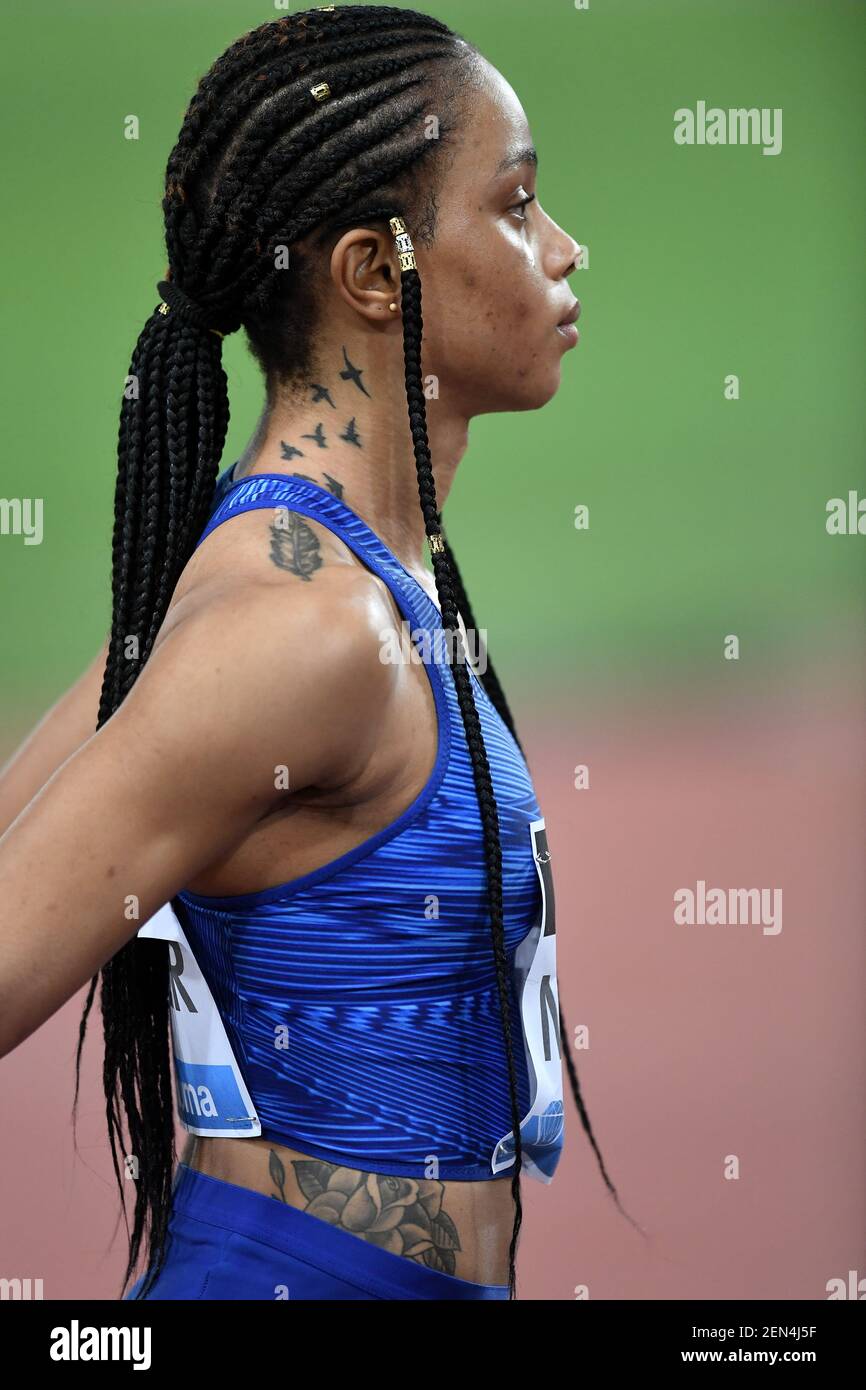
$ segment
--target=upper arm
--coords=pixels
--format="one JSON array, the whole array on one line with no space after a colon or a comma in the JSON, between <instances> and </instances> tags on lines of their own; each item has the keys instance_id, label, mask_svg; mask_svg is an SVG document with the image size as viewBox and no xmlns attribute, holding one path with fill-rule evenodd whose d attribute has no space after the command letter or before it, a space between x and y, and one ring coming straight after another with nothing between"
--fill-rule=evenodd
<instances>
[{"instance_id":1,"label":"upper arm","mask_svg":"<svg viewBox=\"0 0 866 1390\"><path fill-rule=\"evenodd\" d=\"M394 677L380 660L363 609L351 598L335 612L322 593L299 604L281 604L271 591L226 599L181 621L160 641L118 711L59 768L0 841L0 1055L17 1045L78 990L153 914L211 862L226 855L285 794L338 774L357 754L358 743L374 738Z\"/></svg>"}]
</instances>

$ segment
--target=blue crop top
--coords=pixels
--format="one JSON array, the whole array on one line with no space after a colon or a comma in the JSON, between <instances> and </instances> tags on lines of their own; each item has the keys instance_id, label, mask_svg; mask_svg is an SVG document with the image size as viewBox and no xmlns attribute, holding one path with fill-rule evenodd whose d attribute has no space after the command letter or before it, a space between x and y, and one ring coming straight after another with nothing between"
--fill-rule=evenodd
<instances>
[{"instance_id":1,"label":"blue crop top","mask_svg":"<svg viewBox=\"0 0 866 1390\"><path fill-rule=\"evenodd\" d=\"M424 788L396 820L338 858L289 882L240 895L213 898L182 891L170 906L187 957L175 954L172 979L173 1033L179 1112L185 1127L196 1133L256 1135L350 1168L420 1178L483 1180L506 1174L514 1159L507 1065L489 920L483 834L471 763L450 666L431 636L442 629L440 610L382 541L341 499L311 481L282 474L260 474L232 482L229 469L219 479L213 510L199 544L218 526L251 509L287 507L331 530L389 587L414 641L425 634L424 663L434 693L438 727L438 756ZM500 818L506 951L515 991L511 1014L525 1172L549 1183L561 1153L564 1129L552 881L545 827L525 760L474 671L471 675ZM217 1056L214 1026L194 1002L197 980L210 1001L225 1050ZM193 1023L208 1034L196 1056L173 1024Z\"/></svg>"}]
</instances>

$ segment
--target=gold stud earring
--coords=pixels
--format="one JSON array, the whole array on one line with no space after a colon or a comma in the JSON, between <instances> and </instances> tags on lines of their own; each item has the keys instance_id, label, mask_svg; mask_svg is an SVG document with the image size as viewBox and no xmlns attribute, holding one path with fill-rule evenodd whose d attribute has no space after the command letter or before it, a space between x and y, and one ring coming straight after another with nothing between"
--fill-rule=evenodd
<instances>
[{"instance_id":1,"label":"gold stud earring","mask_svg":"<svg viewBox=\"0 0 866 1390\"><path fill-rule=\"evenodd\" d=\"M392 302L389 306L390 311L396 311L398 307L396 303Z\"/></svg>"}]
</instances>

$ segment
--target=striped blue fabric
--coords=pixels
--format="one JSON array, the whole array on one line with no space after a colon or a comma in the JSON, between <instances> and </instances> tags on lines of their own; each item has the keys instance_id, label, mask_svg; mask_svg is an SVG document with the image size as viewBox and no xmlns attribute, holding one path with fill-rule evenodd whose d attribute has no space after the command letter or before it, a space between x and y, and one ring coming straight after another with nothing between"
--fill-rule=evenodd
<instances>
[{"instance_id":1,"label":"striped blue fabric","mask_svg":"<svg viewBox=\"0 0 866 1390\"><path fill-rule=\"evenodd\" d=\"M418 1178L481 1180L494 1177L490 1161L498 1143L512 1131L506 1060L490 926L482 829L471 763L450 666L444 660L423 663L432 685L438 720L438 753L427 784L399 818L347 853L299 878L251 893L220 898L180 893L185 933L215 997L261 1123L263 1137L344 1166ZM199 544L218 526L253 508L286 507L327 527L387 584L412 632L441 633L441 614L428 595L372 530L340 499L313 482L282 474L261 474L232 483L229 470L220 478L214 508ZM473 672L472 682L496 795L501 832L507 961L541 916L542 896L529 827L541 815L529 771L515 742ZM525 1056L519 1009L511 1010L521 1118L531 1102L531 1065Z\"/></svg>"}]
</instances>

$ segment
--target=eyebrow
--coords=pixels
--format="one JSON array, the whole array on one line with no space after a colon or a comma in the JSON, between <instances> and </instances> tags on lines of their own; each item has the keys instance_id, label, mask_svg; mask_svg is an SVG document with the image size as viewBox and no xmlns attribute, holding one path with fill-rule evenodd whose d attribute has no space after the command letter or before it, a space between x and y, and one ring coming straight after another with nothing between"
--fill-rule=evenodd
<instances>
[{"instance_id":1,"label":"eyebrow","mask_svg":"<svg viewBox=\"0 0 866 1390\"><path fill-rule=\"evenodd\" d=\"M538 163L538 153L534 146L527 146L519 149L506 156L497 167L493 177L497 177L515 168L527 163L537 167Z\"/></svg>"}]
</instances>

